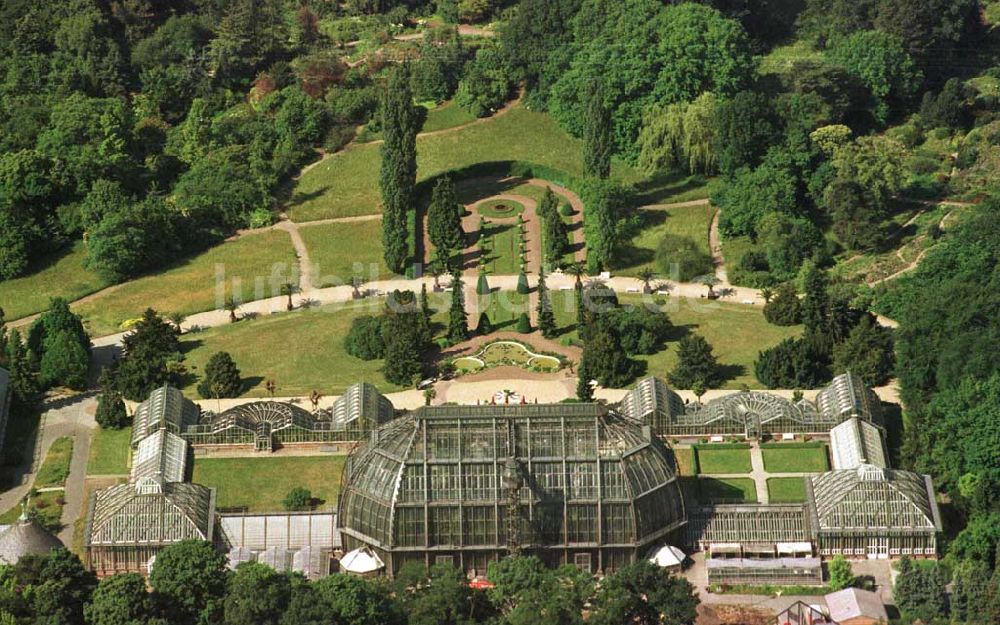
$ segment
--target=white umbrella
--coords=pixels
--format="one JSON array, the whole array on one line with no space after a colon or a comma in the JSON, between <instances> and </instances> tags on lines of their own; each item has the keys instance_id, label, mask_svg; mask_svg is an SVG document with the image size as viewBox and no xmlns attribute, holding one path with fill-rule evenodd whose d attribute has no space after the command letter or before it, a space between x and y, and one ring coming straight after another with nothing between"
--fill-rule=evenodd
<instances>
[{"instance_id":1,"label":"white umbrella","mask_svg":"<svg viewBox=\"0 0 1000 625\"><path fill-rule=\"evenodd\" d=\"M665 545L655 549L650 554L649 561L663 568L673 568L680 567L686 558L685 553L679 548L669 545Z\"/></svg>"},{"instance_id":2,"label":"white umbrella","mask_svg":"<svg viewBox=\"0 0 1000 625\"><path fill-rule=\"evenodd\" d=\"M362 547L348 552L340 559L340 565L343 570L350 573L359 574L367 574L375 572L384 568L384 563L372 550L366 547Z\"/></svg>"}]
</instances>

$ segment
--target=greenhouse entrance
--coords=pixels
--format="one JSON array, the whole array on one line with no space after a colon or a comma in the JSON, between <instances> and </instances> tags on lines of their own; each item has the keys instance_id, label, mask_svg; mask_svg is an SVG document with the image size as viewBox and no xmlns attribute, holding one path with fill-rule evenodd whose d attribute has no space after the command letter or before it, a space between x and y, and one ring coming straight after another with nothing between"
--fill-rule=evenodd
<instances>
[{"instance_id":1,"label":"greenhouse entrance","mask_svg":"<svg viewBox=\"0 0 1000 625\"><path fill-rule=\"evenodd\" d=\"M888 538L884 537L875 537L870 540L867 550L867 559L888 559L889 555L889 551Z\"/></svg>"}]
</instances>

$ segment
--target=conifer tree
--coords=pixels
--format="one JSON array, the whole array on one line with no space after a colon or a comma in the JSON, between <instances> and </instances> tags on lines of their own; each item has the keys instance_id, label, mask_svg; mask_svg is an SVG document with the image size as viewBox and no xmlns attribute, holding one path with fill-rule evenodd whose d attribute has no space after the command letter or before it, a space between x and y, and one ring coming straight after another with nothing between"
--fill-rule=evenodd
<instances>
[{"instance_id":1,"label":"conifer tree","mask_svg":"<svg viewBox=\"0 0 1000 625\"><path fill-rule=\"evenodd\" d=\"M379 181L383 207L383 238L384 256L387 266L392 270L400 273L404 271L408 253L407 238L407 213L412 208L416 175L416 138L418 122L412 100L408 67L404 64L392 69L386 88L381 94L380 111L384 141L380 149L381 164Z\"/></svg>"},{"instance_id":2,"label":"conifer tree","mask_svg":"<svg viewBox=\"0 0 1000 625\"><path fill-rule=\"evenodd\" d=\"M452 295L451 306L449 312L449 318L448 339L453 342L457 342L462 341L468 338L468 321L464 303L464 285L460 273L456 271L453 275L452 284Z\"/></svg>"},{"instance_id":3,"label":"conifer tree","mask_svg":"<svg viewBox=\"0 0 1000 625\"><path fill-rule=\"evenodd\" d=\"M707 388L717 387L721 383L718 364L710 344L701 335L691 334L682 338L678 345L678 361L674 369L668 376L670 382L675 388L689 389L698 384Z\"/></svg>"},{"instance_id":4,"label":"conifer tree","mask_svg":"<svg viewBox=\"0 0 1000 625\"><path fill-rule=\"evenodd\" d=\"M555 334L556 328L554 315L548 289L545 280L544 268L539 270L538 293L537 316L538 327L542 334L546 338L552 338Z\"/></svg>"},{"instance_id":5,"label":"conifer tree","mask_svg":"<svg viewBox=\"0 0 1000 625\"><path fill-rule=\"evenodd\" d=\"M428 212L428 237L437 250L438 257L449 264L454 254L461 251L464 235L462 228L462 208L457 198L454 185L449 177L445 176L438 180L432 192L432 196Z\"/></svg>"},{"instance_id":6,"label":"conifer tree","mask_svg":"<svg viewBox=\"0 0 1000 625\"><path fill-rule=\"evenodd\" d=\"M829 300L827 275L815 263L809 262L806 266L803 282L804 294L801 307L801 316L805 329L805 337L813 342L817 347L824 346L828 350L830 346L827 337L830 304Z\"/></svg>"},{"instance_id":7,"label":"conifer tree","mask_svg":"<svg viewBox=\"0 0 1000 625\"><path fill-rule=\"evenodd\" d=\"M9 382L12 394L12 405L15 410L23 411L33 409L37 404L40 397L40 389L34 373L31 368L26 348L19 331L15 328L10 334L7 344L7 364L9 376Z\"/></svg>"},{"instance_id":8,"label":"conifer tree","mask_svg":"<svg viewBox=\"0 0 1000 625\"><path fill-rule=\"evenodd\" d=\"M212 355L205 367L203 380L198 384L198 392L204 398L226 398L238 396L242 390L242 381L240 372L230 354L223 350Z\"/></svg>"},{"instance_id":9,"label":"conifer tree","mask_svg":"<svg viewBox=\"0 0 1000 625\"><path fill-rule=\"evenodd\" d=\"M431 327L432 312L430 308L426 283L421 285L421 290L419 298L420 312L421 312L420 321L423 342L430 342L433 337Z\"/></svg>"},{"instance_id":10,"label":"conifer tree","mask_svg":"<svg viewBox=\"0 0 1000 625\"><path fill-rule=\"evenodd\" d=\"M599 85L595 82L590 85L587 95L588 100L584 121L584 168L586 175L606 180L610 174L613 145L611 113L603 101L603 92Z\"/></svg>"}]
</instances>

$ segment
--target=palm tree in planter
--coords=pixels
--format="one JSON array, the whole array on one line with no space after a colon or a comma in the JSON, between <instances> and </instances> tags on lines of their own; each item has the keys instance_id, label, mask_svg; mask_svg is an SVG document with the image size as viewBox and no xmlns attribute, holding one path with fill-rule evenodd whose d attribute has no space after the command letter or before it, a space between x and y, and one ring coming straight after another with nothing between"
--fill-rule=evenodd
<instances>
[{"instance_id":1,"label":"palm tree in planter","mask_svg":"<svg viewBox=\"0 0 1000 625\"><path fill-rule=\"evenodd\" d=\"M652 293L652 288L651 283L659 276L656 272L650 268L645 268L638 272L637 277L643 284L643 293L648 294Z\"/></svg>"},{"instance_id":2,"label":"palm tree in planter","mask_svg":"<svg viewBox=\"0 0 1000 625\"><path fill-rule=\"evenodd\" d=\"M714 290L714 286L718 285L721 281L714 275L709 274L699 278L698 282L708 288L708 292L707 297L710 299L715 299L717 295Z\"/></svg>"},{"instance_id":3,"label":"palm tree in planter","mask_svg":"<svg viewBox=\"0 0 1000 625\"><path fill-rule=\"evenodd\" d=\"M179 335L182 331L182 324L186 316L178 312L174 312L167 315L167 319L174 325L175 332Z\"/></svg>"},{"instance_id":4,"label":"palm tree in planter","mask_svg":"<svg viewBox=\"0 0 1000 625\"><path fill-rule=\"evenodd\" d=\"M430 406L432 402L436 397L436 390L433 388L428 388L423 391L423 395L425 406Z\"/></svg>"},{"instance_id":5,"label":"palm tree in planter","mask_svg":"<svg viewBox=\"0 0 1000 625\"><path fill-rule=\"evenodd\" d=\"M293 305L292 296L296 291L297 289L296 285L290 282L285 282L280 285L280 295L287 297L286 308L287 311L292 311L294 307Z\"/></svg>"},{"instance_id":6,"label":"palm tree in planter","mask_svg":"<svg viewBox=\"0 0 1000 625\"><path fill-rule=\"evenodd\" d=\"M582 277L586 275L586 271L582 262L574 262L565 268L565 273L575 277L575 286L578 288L582 287Z\"/></svg>"},{"instance_id":7,"label":"palm tree in planter","mask_svg":"<svg viewBox=\"0 0 1000 625\"><path fill-rule=\"evenodd\" d=\"M229 312L230 323L235 323L237 320L237 312L239 305L234 299L234 298L230 296L226 300L224 304L224 310Z\"/></svg>"}]
</instances>

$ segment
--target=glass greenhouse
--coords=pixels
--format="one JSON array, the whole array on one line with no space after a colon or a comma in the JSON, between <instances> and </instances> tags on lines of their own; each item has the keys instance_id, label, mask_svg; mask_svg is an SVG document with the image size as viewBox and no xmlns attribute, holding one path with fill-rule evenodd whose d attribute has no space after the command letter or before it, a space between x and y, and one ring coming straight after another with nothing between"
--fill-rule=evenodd
<instances>
[{"instance_id":1,"label":"glass greenhouse","mask_svg":"<svg viewBox=\"0 0 1000 625\"><path fill-rule=\"evenodd\" d=\"M819 392L815 402L803 400L796 402L765 392L737 392L700 404L687 404L661 380L651 377L642 380L620 405L620 410L629 417L652 427L654 432L661 436L703 436L718 435L741 436L755 439L766 435L823 433L850 418L857 418L882 428L881 405L876 395L853 374L847 373L835 378L829 386Z\"/></svg>"},{"instance_id":2,"label":"glass greenhouse","mask_svg":"<svg viewBox=\"0 0 1000 625\"><path fill-rule=\"evenodd\" d=\"M521 551L534 553L550 564L571 563L589 571L611 570L644 555L651 544L674 534L685 522L686 514L671 452L647 428L611 414L599 404L561 404L553 405L453 406L426 407L381 427L351 455L345 470L338 519L345 550L369 546L394 574L407 560L423 563L447 562L472 573L484 573L489 562L507 553Z\"/></svg>"}]
</instances>

